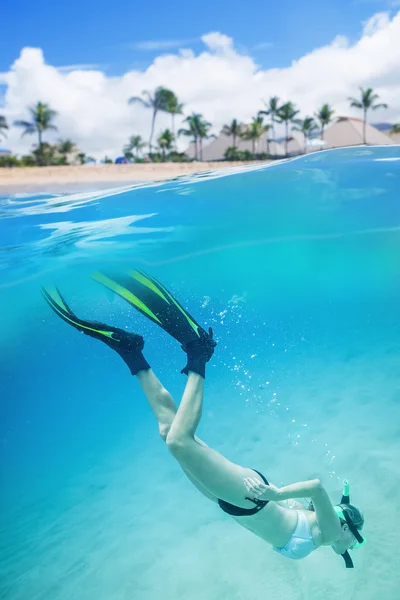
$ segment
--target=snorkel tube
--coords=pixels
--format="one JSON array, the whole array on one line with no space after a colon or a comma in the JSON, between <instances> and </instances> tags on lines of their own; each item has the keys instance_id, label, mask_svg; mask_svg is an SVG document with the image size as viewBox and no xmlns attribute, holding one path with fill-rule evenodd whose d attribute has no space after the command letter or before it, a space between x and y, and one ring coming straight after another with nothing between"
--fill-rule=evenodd
<instances>
[{"instance_id":1,"label":"snorkel tube","mask_svg":"<svg viewBox=\"0 0 400 600\"><path fill-rule=\"evenodd\" d=\"M343 491L340 505L334 507L334 509L340 519L346 522L351 532L357 540L357 545L353 546L353 550L354 549L358 548L365 543L366 539L362 537L358 530L355 526L346 509L346 505L350 505L350 488L348 480L343 480ZM342 555L343 559L344 559L346 568L354 568L354 564L347 549Z\"/></svg>"}]
</instances>

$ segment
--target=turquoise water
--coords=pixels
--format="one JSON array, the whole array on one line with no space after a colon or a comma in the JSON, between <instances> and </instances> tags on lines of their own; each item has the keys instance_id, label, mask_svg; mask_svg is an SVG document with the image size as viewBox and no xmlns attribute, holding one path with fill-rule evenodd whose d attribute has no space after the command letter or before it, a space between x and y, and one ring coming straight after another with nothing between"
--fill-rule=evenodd
<instances>
[{"instance_id":1,"label":"turquoise water","mask_svg":"<svg viewBox=\"0 0 400 600\"><path fill-rule=\"evenodd\" d=\"M205 174L164 183L85 193L0 196L0 306L1 310L0 425L2 493L0 498L1 600L152 600L156 599L233 600L270 597L298 599L397 598L399 586L397 547L400 453L400 146L323 152L277 165ZM118 273L137 266L160 279L204 325L213 326L218 345L208 371L200 437L235 462L261 470L276 486L319 476L336 502L340 499L342 478L350 478L353 502L365 513L367 545L352 555L356 568L350 572L330 548L322 548L303 561L288 561L232 520L193 488L159 438L155 420L137 384L119 358L102 344L80 335L52 314L41 298L40 285L57 284L79 316L125 327L144 335L147 360L178 402L184 386L184 356L178 344L89 277L104 265Z\"/></svg>"}]
</instances>

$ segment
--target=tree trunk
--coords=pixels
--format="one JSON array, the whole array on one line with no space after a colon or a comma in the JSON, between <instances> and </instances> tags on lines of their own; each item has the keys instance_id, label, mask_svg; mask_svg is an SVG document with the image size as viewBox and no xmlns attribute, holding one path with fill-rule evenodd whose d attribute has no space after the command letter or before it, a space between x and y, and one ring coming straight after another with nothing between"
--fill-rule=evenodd
<instances>
[{"instance_id":1,"label":"tree trunk","mask_svg":"<svg viewBox=\"0 0 400 600\"><path fill-rule=\"evenodd\" d=\"M285 126L286 135L285 138L285 150L286 158L288 155L288 121L286 121Z\"/></svg>"},{"instance_id":2,"label":"tree trunk","mask_svg":"<svg viewBox=\"0 0 400 600\"><path fill-rule=\"evenodd\" d=\"M307 145L306 147L307 137L305 133L303 134L304 136L304 152L306 155L307 151Z\"/></svg>"},{"instance_id":3,"label":"tree trunk","mask_svg":"<svg viewBox=\"0 0 400 600\"><path fill-rule=\"evenodd\" d=\"M197 137L194 138L195 150L195 159L197 162L198 158L198 142Z\"/></svg>"},{"instance_id":4,"label":"tree trunk","mask_svg":"<svg viewBox=\"0 0 400 600\"><path fill-rule=\"evenodd\" d=\"M253 157L254 159L255 151L255 141L253 138L252 143L252 151Z\"/></svg>"},{"instance_id":5,"label":"tree trunk","mask_svg":"<svg viewBox=\"0 0 400 600\"><path fill-rule=\"evenodd\" d=\"M172 123L173 142L173 146L177 152L177 146L175 134L175 113L171 113Z\"/></svg>"},{"instance_id":6,"label":"tree trunk","mask_svg":"<svg viewBox=\"0 0 400 600\"><path fill-rule=\"evenodd\" d=\"M269 157L270 153L270 142L268 136L268 131L267 134L267 154Z\"/></svg>"},{"instance_id":7,"label":"tree trunk","mask_svg":"<svg viewBox=\"0 0 400 600\"><path fill-rule=\"evenodd\" d=\"M236 147L236 134L233 134L233 147Z\"/></svg>"},{"instance_id":8,"label":"tree trunk","mask_svg":"<svg viewBox=\"0 0 400 600\"><path fill-rule=\"evenodd\" d=\"M42 133L40 129L38 129L38 161L40 166L43 166L43 160L42 141Z\"/></svg>"},{"instance_id":9,"label":"tree trunk","mask_svg":"<svg viewBox=\"0 0 400 600\"><path fill-rule=\"evenodd\" d=\"M200 149L200 161L203 161L203 150L202 139L201 137L199 141Z\"/></svg>"},{"instance_id":10,"label":"tree trunk","mask_svg":"<svg viewBox=\"0 0 400 600\"><path fill-rule=\"evenodd\" d=\"M368 110L364 109L364 113L363 130L363 143L366 144L366 127L367 111Z\"/></svg>"},{"instance_id":11,"label":"tree trunk","mask_svg":"<svg viewBox=\"0 0 400 600\"><path fill-rule=\"evenodd\" d=\"M157 111L158 110L154 110L153 112L151 130L149 142L149 147L150 157L152 153L152 141L154 133L155 122Z\"/></svg>"},{"instance_id":12,"label":"tree trunk","mask_svg":"<svg viewBox=\"0 0 400 600\"><path fill-rule=\"evenodd\" d=\"M271 124L272 138L275 144L275 156L276 154L276 141L275 132L273 116L271 116Z\"/></svg>"},{"instance_id":13,"label":"tree trunk","mask_svg":"<svg viewBox=\"0 0 400 600\"><path fill-rule=\"evenodd\" d=\"M324 124L322 124L321 135L321 140L324 140Z\"/></svg>"}]
</instances>

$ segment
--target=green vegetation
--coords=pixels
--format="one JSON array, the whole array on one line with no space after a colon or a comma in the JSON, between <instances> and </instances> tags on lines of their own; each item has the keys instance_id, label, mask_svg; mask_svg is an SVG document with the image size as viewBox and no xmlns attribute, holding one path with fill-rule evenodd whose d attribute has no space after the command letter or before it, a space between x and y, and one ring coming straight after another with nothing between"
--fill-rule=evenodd
<instances>
[{"instance_id":1,"label":"green vegetation","mask_svg":"<svg viewBox=\"0 0 400 600\"><path fill-rule=\"evenodd\" d=\"M311 137L312 133L318 129L318 125L317 125L312 117L307 117L302 120L298 120L294 121L294 125L291 130L299 131L303 133L304 139L304 150L306 151L307 146L306 145L307 140Z\"/></svg>"},{"instance_id":2,"label":"green vegetation","mask_svg":"<svg viewBox=\"0 0 400 600\"><path fill-rule=\"evenodd\" d=\"M76 146L71 140L65 139L67 140L59 140L59 142L56 148L58 152L61 156L63 161L63 164L68 164L68 157L76 153Z\"/></svg>"},{"instance_id":3,"label":"green vegetation","mask_svg":"<svg viewBox=\"0 0 400 600\"><path fill-rule=\"evenodd\" d=\"M40 147L35 145L30 155L23 156L20 159L13 155L0 157L0 166L5 167L30 166L59 166L71 164L68 162L68 158L72 157L72 164L78 162L83 164L89 160L84 153L76 153L76 146L69 140L61 140L58 144L52 145L46 142L42 142Z\"/></svg>"},{"instance_id":4,"label":"green vegetation","mask_svg":"<svg viewBox=\"0 0 400 600\"><path fill-rule=\"evenodd\" d=\"M203 160L203 142L216 137L212 132L212 124L204 118L202 114L194 112L183 119L183 126L175 135L175 117L183 114L184 106L172 90L159 85L153 92L144 91L141 96L132 96L128 101L129 105L139 104L151 110L151 124L148 145L140 135L131 135L122 150L124 156L131 162L142 162L149 160L156 162L174 161L179 162L190 160L185 153L178 153L176 143L178 136L185 136L193 145L194 160ZM288 143L290 139L290 130L299 131L304 135L304 144L320 130L320 135L323 140L325 127L333 121L334 111L329 104L323 104L313 117L297 118L300 112L293 102L289 101L281 105L279 97L273 96L264 102L264 109L260 110L250 123L240 123L236 118L222 127L221 134L231 138L233 144L227 148L224 155L225 160L235 160L246 161L255 159L260 160L270 157L270 141L276 141L275 127L277 123L285 125L285 152L288 156ZM62 139L57 143L51 144L43 140L43 135L48 131L58 131L55 122L57 114L47 103L39 102L34 106L29 108L30 120L16 120L13 125L22 129L22 135L33 134L37 135L37 142L31 153L20 158L11 155L0 157L0 166L44 166L51 165L86 164L95 160L78 149L74 142L68 139ZM360 99L349 98L351 106L363 110L363 140L366 144L366 127L368 111L388 107L383 103L377 103L379 97L372 88L360 89ZM153 146L157 116L161 112L171 115L171 128L158 133L157 146ZM5 117L0 115L0 137L7 137L8 125ZM251 142L252 152L240 150L240 139ZM266 140L266 152L259 150L260 139ZM400 125L394 125L390 133L400 133ZM104 162L111 163L112 159L106 156ZM144 149L148 146L148 155L144 156Z\"/></svg>"},{"instance_id":5,"label":"green vegetation","mask_svg":"<svg viewBox=\"0 0 400 600\"><path fill-rule=\"evenodd\" d=\"M233 119L231 123L228 125L224 125L222 129L221 133L227 136L231 136L232 138L232 143L233 141L232 147L236 147L236 142L237 138L241 136L242 132L242 127L236 119Z\"/></svg>"},{"instance_id":6,"label":"green vegetation","mask_svg":"<svg viewBox=\"0 0 400 600\"><path fill-rule=\"evenodd\" d=\"M166 112L171 115L171 121L172 133L175 139L175 116L183 114L183 104L179 102L177 96L172 92L170 92L170 95L167 101L166 108Z\"/></svg>"},{"instance_id":7,"label":"green vegetation","mask_svg":"<svg viewBox=\"0 0 400 600\"><path fill-rule=\"evenodd\" d=\"M197 113L193 113L184 119L184 123L187 123L188 127L185 129L180 129L178 132L178 136L183 135L192 138L195 148L195 160L202 160L203 150L203 140L215 137L215 135L209 133L212 124L204 120L202 115Z\"/></svg>"},{"instance_id":8,"label":"green vegetation","mask_svg":"<svg viewBox=\"0 0 400 600\"><path fill-rule=\"evenodd\" d=\"M285 124L285 151L286 157L288 154L289 129L289 125L293 123L296 117L300 111L298 110L292 102L287 102L279 108L277 115L278 120L276 122Z\"/></svg>"},{"instance_id":9,"label":"green vegetation","mask_svg":"<svg viewBox=\"0 0 400 600\"><path fill-rule=\"evenodd\" d=\"M143 152L143 148L147 145L146 144L140 135L132 135L129 139L128 143L124 146L123 150L123 154L127 159L131 161L138 162L139 158L144 159L140 156Z\"/></svg>"},{"instance_id":10,"label":"green vegetation","mask_svg":"<svg viewBox=\"0 0 400 600\"><path fill-rule=\"evenodd\" d=\"M264 102L266 110L261 110L258 112L258 116L262 115L266 115L270 117L270 128L272 133L272 137L270 141L276 141L275 132L275 126L274 128L275 123L279 122L279 109L280 111L279 102L279 97L275 96L269 99L268 103Z\"/></svg>"},{"instance_id":11,"label":"green vegetation","mask_svg":"<svg viewBox=\"0 0 400 600\"><path fill-rule=\"evenodd\" d=\"M267 153L261 153L257 155L254 154L248 150L242 151L238 150L238 147L232 146L227 148L224 154L224 158L229 161L242 161L261 160L265 160L269 157Z\"/></svg>"},{"instance_id":12,"label":"green vegetation","mask_svg":"<svg viewBox=\"0 0 400 600\"><path fill-rule=\"evenodd\" d=\"M388 108L388 105L385 103L376 103L379 97L372 88L360 88L361 95L360 100L351 97L349 98L350 106L363 110L363 143L366 144L366 134L367 114L368 110L375 110L381 108Z\"/></svg>"},{"instance_id":13,"label":"green vegetation","mask_svg":"<svg viewBox=\"0 0 400 600\"><path fill-rule=\"evenodd\" d=\"M30 107L29 111L31 115L31 121L19 120L15 121L14 125L24 129L22 135L37 133L38 137L38 145L37 150L34 151L36 157L39 165L42 166L47 163L45 161L42 137L44 132L48 130L57 131L57 128L52 122L58 113L51 109L48 104L38 102L34 107Z\"/></svg>"},{"instance_id":14,"label":"green vegetation","mask_svg":"<svg viewBox=\"0 0 400 600\"><path fill-rule=\"evenodd\" d=\"M252 123L244 127L241 137L244 140L252 142L252 149L253 155L257 153L259 141L261 137L264 132L268 131L270 125L265 125L262 116L258 116L253 118Z\"/></svg>"},{"instance_id":15,"label":"green vegetation","mask_svg":"<svg viewBox=\"0 0 400 600\"><path fill-rule=\"evenodd\" d=\"M321 127L321 139L324 140L324 131L325 127L331 123L333 116L335 111L328 104L324 104L320 109L315 115L319 122Z\"/></svg>"},{"instance_id":16,"label":"green vegetation","mask_svg":"<svg viewBox=\"0 0 400 600\"><path fill-rule=\"evenodd\" d=\"M162 157L164 162L166 159L166 152L172 150L173 145L175 141L175 137L173 133L168 129L167 129L163 132L162 132L157 141L158 141L158 145L161 151Z\"/></svg>"},{"instance_id":17,"label":"green vegetation","mask_svg":"<svg viewBox=\"0 0 400 600\"><path fill-rule=\"evenodd\" d=\"M8 130L8 125L5 117L1 115L0 116L0 137L7 137L5 131L6 130Z\"/></svg>"},{"instance_id":18,"label":"green vegetation","mask_svg":"<svg viewBox=\"0 0 400 600\"><path fill-rule=\"evenodd\" d=\"M135 96L131 97L128 101L129 104L139 103L143 106L152 110L152 114L151 129L149 141L149 151L151 157L152 151L152 143L154 132L156 117L158 112L171 112L171 107L175 96L171 90L160 86L155 91L152 96L149 91L143 91L144 98Z\"/></svg>"}]
</instances>

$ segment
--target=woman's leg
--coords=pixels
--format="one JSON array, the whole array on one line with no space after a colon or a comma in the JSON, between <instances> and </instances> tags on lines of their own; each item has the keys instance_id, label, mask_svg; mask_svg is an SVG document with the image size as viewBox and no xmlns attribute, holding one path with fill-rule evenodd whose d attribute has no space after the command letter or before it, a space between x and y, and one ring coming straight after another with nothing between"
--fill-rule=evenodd
<instances>
[{"instance_id":1,"label":"woman's leg","mask_svg":"<svg viewBox=\"0 0 400 600\"><path fill-rule=\"evenodd\" d=\"M177 408L171 395L162 385L152 370L150 369L138 372L137 377L140 384L157 420L161 437L165 442L173 421L177 412ZM183 467L182 468L185 474L193 484L204 496L217 503L217 498L211 494ZM195 438L199 444L206 445L199 438Z\"/></svg>"},{"instance_id":2,"label":"woman's leg","mask_svg":"<svg viewBox=\"0 0 400 600\"><path fill-rule=\"evenodd\" d=\"M198 442L195 437L195 432L201 417L204 388L204 379L198 374L189 371L186 387L178 410L167 435L166 442L170 451L184 469L190 474L214 496L232 504L245 508L251 507L250 502L244 499L248 493L244 484L244 477L255 477L252 469L244 468L231 462L214 450Z\"/></svg>"}]
</instances>

